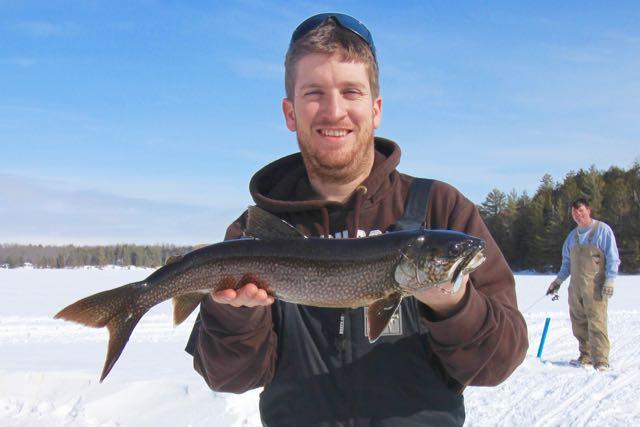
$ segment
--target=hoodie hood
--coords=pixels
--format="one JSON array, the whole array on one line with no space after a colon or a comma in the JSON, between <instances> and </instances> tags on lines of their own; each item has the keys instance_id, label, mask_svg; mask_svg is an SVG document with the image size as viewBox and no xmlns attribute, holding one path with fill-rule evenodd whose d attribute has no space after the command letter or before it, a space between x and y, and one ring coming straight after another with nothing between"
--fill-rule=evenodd
<instances>
[{"instance_id":1,"label":"hoodie hood","mask_svg":"<svg viewBox=\"0 0 640 427\"><path fill-rule=\"evenodd\" d=\"M312 187L300 152L290 155L270 163L255 174L250 183L250 192L257 206L284 217L295 225L321 221L321 226L316 225L309 230L307 226L300 227L314 235L327 235L336 231L335 226L348 228L350 237L355 237L360 222L359 218L362 212L373 208L382 199L389 196L399 183L400 177L396 169L400 159L400 148L395 142L377 136L374 140L375 149L374 162L371 173L356 189L352 195L343 203L324 200ZM351 215L351 223L340 224Z\"/></svg>"}]
</instances>

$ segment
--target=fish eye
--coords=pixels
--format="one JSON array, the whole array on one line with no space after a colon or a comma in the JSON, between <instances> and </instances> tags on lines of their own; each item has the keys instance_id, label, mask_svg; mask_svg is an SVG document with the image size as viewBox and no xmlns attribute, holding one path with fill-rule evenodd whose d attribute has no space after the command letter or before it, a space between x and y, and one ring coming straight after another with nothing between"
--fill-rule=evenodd
<instances>
[{"instance_id":1,"label":"fish eye","mask_svg":"<svg viewBox=\"0 0 640 427\"><path fill-rule=\"evenodd\" d=\"M415 239L414 244L418 247L424 246L423 245L425 241L425 237L424 236L420 236Z\"/></svg>"},{"instance_id":2,"label":"fish eye","mask_svg":"<svg viewBox=\"0 0 640 427\"><path fill-rule=\"evenodd\" d=\"M461 255L464 250L464 245L461 241L457 243L451 244L449 248L449 254L452 256L456 257L460 255Z\"/></svg>"}]
</instances>

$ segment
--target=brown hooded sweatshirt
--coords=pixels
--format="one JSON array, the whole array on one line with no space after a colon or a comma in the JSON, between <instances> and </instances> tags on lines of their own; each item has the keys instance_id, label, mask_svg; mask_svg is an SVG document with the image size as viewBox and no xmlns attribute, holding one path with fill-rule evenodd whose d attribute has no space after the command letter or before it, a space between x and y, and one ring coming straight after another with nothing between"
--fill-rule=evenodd
<instances>
[{"instance_id":1,"label":"brown hooded sweatshirt","mask_svg":"<svg viewBox=\"0 0 640 427\"><path fill-rule=\"evenodd\" d=\"M321 391L306 398L316 400L314 405L336 413L336 419L373 419L369 409L349 407L334 410L343 403L327 402L328 409L316 401L329 394L334 395L358 386L361 367L355 368L361 357L373 357L368 342L361 342L357 332L350 338L353 349L334 337L341 334L345 317L359 319L352 309L326 309L297 306L277 301L272 307L238 308L217 304L208 296L201 305L201 320L194 357L194 366L213 390L238 393L265 385L261 401L261 411L264 424L278 424L275 420L284 420L297 411L313 413L316 408L296 406L295 397L316 386ZM427 307L413 298L408 303L406 325L416 325L412 334L419 342L412 347L398 347L397 352L408 351L421 360L406 368L408 373L396 392L417 395L422 392L402 390L408 382L438 382L446 388L438 392L433 384L423 384L434 394L446 394L452 389L451 401L467 385L492 386L505 380L524 359L528 346L526 323L517 308L514 278L503 256L482 220L474 204L445 182L434 181L429 194L426 227L458 230L485 240L487 261L470 276L462 308L447 319L435 319ZM372 172L345 203L326 202L311 187L300 153L294 154L267 165L252 178L250 188L255 203L292 224L307 235L331 237L359 237L385 232L402 216L409 186L413 178L396 170L400 157L400 149L393 141L375 138L376 152ZM227 229L226 239L234 239L242 235L246 212ZM328 382L295 383L295 376L312 378L321 374L329 378ZM276 399L290 401L285 415L271 409ZM404 374L398 372L379 380L387 388L393 388L394 379ZM395 412L416 413L425 409L404 404ZM376 404L376 396L368 396L368 405L386 406L385 399ZM396 342L383 337L377 342L383 349ZM393 349L380 363L396 363ZM364 387L373 390L376 386L365 372ZM424 379L417 373L424 370L436 372L436 376ZM419 422L434 422L446 424L443 420L422 417ZM397 364L407 365L415 362L398 359ZM445 405L449 403L434 402L431 409ZM380 419L398 414L377 414ZM464 411L461 401L456 404Z\"/></svg>"}]
</instances>

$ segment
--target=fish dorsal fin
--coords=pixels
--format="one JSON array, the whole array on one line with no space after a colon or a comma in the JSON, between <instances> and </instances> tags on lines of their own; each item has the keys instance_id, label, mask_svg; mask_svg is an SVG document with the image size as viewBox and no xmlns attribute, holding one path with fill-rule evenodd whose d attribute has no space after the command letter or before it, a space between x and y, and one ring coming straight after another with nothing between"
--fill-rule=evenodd
<instances>
[{"instance_id":1,"label":"fish dorsal fin","mask_svg":"<svg viewBox=\"0 0 640 427\"><path fill-rule=\"evenodd\" d=\"M256 206L249 206L245 234L251 237L266 240L289 238L307 238L304 234L300 233L297 229L290 224L276 216Z\"/></svg>"},{"instance_id":2,"label":"fish dorsal fin","mask_svg":"<svg viewBox=\"0 0 640 427\"><path fill-rule=\"evenodd\" d=\"M168 265L176 263L182 261L183 257L183 255L170 255L166 260L165 265Z\"/></svg>"},{"instance_id":3,"label":"fish dorsal fin","mask_svg":"<svg viewBox=\"0 0 640 427\"><path fill-rule=\"evenodd\" d=\"M386 297L378 300L377 300L368 306L367 316L368 318L368 338L371 343L375 342L379 337L387 326L389 322L401 303L402 296L398 291Z\"/></svg>"}]
</instances>

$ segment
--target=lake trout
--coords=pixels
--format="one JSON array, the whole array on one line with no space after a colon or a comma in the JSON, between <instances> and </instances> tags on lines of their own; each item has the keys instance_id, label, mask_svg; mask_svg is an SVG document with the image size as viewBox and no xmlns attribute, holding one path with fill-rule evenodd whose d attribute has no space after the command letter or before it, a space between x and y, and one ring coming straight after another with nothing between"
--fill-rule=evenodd
<instances>
[{"instance_id":1,"label":"lake trout","mask_svg":"<svg viewBox=\"0 0 640 427\"><path fill-rule=\"evenodd\" d=\"M248 283L254 283L275 298L293 303L323 307L340 307L345 308L368 307L369 339L372 343L379 337L405 296L449 282L453 283L453 293L461 286L463 276L475 270L485 260L483 240L456 231L421 229L391 232L375 236L351 239L309 238L299 233L296 228L260 208L253 206L248 209L245 237L209 245L173 259L143 280L89 296L62 309L55 317L94 327L107 327L109 334L108 350L100 381L104 380L121 354L134 328L145 313L160 302L172 298L174 304L173 319L177 326L192 313L208 293L230 288L237 289Z\"/></svg>"}]
</instances>

